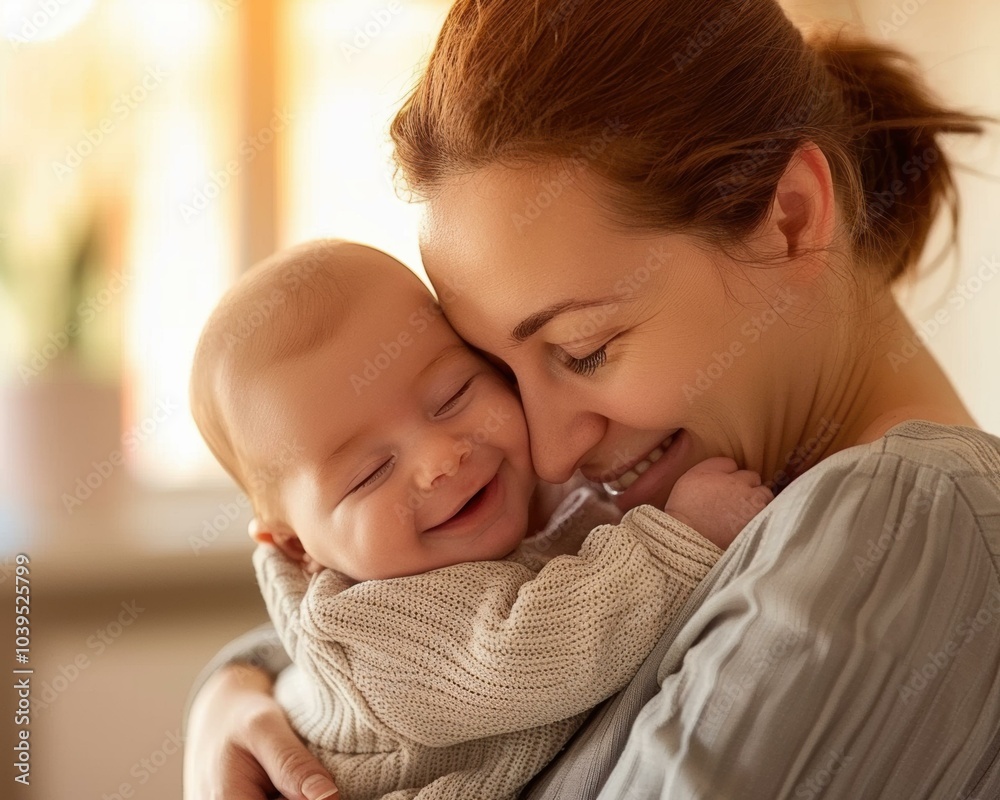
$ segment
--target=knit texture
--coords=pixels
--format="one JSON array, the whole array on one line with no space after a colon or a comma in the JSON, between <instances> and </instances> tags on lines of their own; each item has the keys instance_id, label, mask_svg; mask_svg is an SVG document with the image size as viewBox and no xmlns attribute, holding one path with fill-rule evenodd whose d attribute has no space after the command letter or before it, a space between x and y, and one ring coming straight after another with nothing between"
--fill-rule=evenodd
<instances>
[{"instance_id":1,"label":"knit texture","mask_svg":"<svg viewBox=\"0 0 1000 800\"><path fill-rule=\"evenodd\" d=\"M717 547L686 526L648 506L631 510L615 525L619 512L585 487L570 494L543 533L530 538L505 560L464 563L415 576L353 584L331 569L310 577L274 547L261 545L253 555L257 576L270 614L294 665L279 676L275 691L292 724L334 776L343 796L355 800L510 798L557 753L585 719L589 710L627 684L677 611L722 553Z\"/></svg>"}]
</instances>

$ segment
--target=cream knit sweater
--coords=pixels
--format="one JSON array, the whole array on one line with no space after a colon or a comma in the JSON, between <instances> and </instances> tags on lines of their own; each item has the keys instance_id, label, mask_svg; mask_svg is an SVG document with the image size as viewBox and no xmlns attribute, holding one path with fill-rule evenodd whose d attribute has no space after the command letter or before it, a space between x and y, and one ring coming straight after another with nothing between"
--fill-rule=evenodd
<instances>
[{"instance_id":1,"label":"cream knit sweater","mask_svg":"<svg viewBox=\"0 0 1000 800\"><path fill-rule=\"evenodd\" d=\"M570 494L546 529L502 561L464 563L416 576L353 584L331 569L310 577L274 547L260 546L253 556L257 575L270 615L294 664L279 676L275 691L294 727L334 776L344 800L405 799L487 800L511 798L557 753L585 719L590 709L627 684L676 612L722 552L688 527L647 506L633 509L617 524L618 512L586 487Z\"/></svg>"}]
</instances>

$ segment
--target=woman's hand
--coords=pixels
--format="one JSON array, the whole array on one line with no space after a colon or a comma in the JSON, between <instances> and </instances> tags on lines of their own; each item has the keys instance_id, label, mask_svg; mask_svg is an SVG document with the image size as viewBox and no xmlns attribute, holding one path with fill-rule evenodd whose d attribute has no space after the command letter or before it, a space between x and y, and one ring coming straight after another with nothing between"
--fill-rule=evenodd
<instances>
[{"instance_id":1,"label":"woman's hand","mask_svg":"<svg viewBox=\"0 0 1000 800\"><path fill-rule=\"evenodd\" d=\"M272 678L262 670L248 665L231 665L220 670L207 681L196 697L189 716L184 765L184 797L188 800L264 800L278 793L288 800L330 800L339 796L331 777L296 736L281 708L272 696Z\"/></svg>"}]
</instances>

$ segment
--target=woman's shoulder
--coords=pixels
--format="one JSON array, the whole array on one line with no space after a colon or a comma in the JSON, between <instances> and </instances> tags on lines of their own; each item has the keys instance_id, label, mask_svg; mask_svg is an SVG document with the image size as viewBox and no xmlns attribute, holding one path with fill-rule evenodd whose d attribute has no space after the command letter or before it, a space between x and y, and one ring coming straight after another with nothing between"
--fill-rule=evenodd
<instances>
[{"instance_id":1,"label":"woman's shoulder","mask_svg":"<svg viewBox=\"0 0 1000 800\"><path fill-rule=\"evenodd\" d=\"M874 785L880 797L926 796L912 786L912 770L892 768L918 753L921 775L979 777L992 755L1000 709L1000 638L994 635L1000 610L1000 438L972 428L913 421L895 425L877 440L836 453L796 479L750 523L699 586L652 656L656 675L641 671L643 697L618 769L631 768L665 742L694 741L718 763L753 763L753 772L735 771L743 796L786 796L795 774L809 780L836 759L837 780L850 787L836 796L861 796ZM705 774L704 765L690 759L674 759L667 768ZM781 736L746 737L748 728L782 732ZM765 783L775 774L784 780L783 790ZM878 764L853 756L878 751ZM630 776L651 774L636 767ZM802 751L788 743L807 742Z\"/></svg>"},{"instance_id":2,"label":"woman's shoulder","mask_svg":"<svg viewBox=\"0 0 1000 800\"><path fill-rule=\"evenodd\" d=\"M969 489L974 498L991 498L995 513L1000 513L1000 437L972 427L957 425L947 425L921 420L909 420L895 425L876 441L846 449L826 459L792 482L781 494L802 497L820 490L823 485L835 484L849 475L864 476L872 490L896 491L907 485L927 487L928 483L937 483L943 493L946 484L957 490Z\"/></svg>"},{"instance_id":3,"label":"woman's shoulder","mask_svg":"<svg viewBox=\"0 0 1000 800\"><path fill-rule=\"evenodd\" d=\"M880 439L836 453L794 480L761 515L760 535L754 538L756 547L778 551L799 547L809 550L823 563L837 555L824 550L832 541L841 552L851 553L858 570L888 549L910 552L915 564L932 552L941 565L961 551L958 561L977 561L987 554L1000 553L1000 438L975 428L912 420L893 426Z\"/></svg>"},{"instance_id":4,"label":"woman's shoulder","mask_svg":"<svg viewBox=\"0 0 1000 800\"><path fill-rule=\"evenodd\" d=\"M926 464L958 476L966 474L983 474L1000 479L1000 437L976 428L960 425L947 425L921 420L908 420L894 426L880 439L873 444L882 451L916 463Z\"/></svg>"}]
</instances>

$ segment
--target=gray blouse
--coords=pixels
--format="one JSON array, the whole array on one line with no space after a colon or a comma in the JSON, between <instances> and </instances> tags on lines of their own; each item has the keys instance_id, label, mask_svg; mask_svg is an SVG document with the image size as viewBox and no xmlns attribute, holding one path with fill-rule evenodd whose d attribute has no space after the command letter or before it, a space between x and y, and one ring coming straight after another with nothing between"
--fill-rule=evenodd
<instances>
[{"instance_id":1,"label":"gray blouse","mask_svg":"<svg viewBox=\"0 0 1000 800\"><path fill-rule=\"evenodd\" d=\"M535 782L525 798L771 800L794 798L997 800L1000 787L1000 439L974 429L911 421L895 426L880 440L835 454L794 481L744 530L703 582L627 688L601 706L563 754Z\"/></svg>"}]
</instances>

